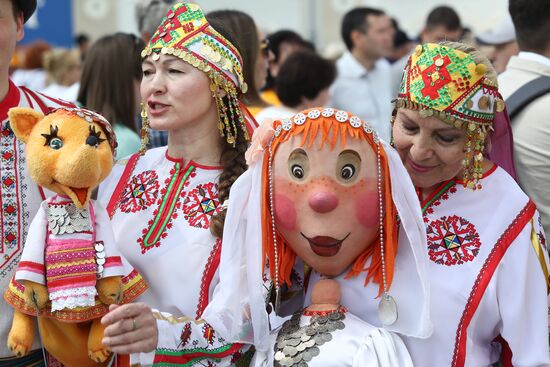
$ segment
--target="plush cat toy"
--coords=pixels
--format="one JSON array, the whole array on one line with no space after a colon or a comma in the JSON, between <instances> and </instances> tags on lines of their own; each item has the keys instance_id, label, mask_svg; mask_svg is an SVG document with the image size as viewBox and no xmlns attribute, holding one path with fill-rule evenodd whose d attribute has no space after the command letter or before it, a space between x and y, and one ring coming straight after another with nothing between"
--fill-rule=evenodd
<instances>
[{"instance_id":1,"label":"plush cat toy","mask_svg":"<svg viewBox=\"0 0 550 367\"><path fill-rule=\"evenodd\" d=\"M68 367L106 365L110 353L101 343L104 329L99 319L108 312L108 304L128 303L145 290L144 280L129 266L116 249L108 213L91 199L92 192L111 171L116 145L115 135L109 122L96 113L81 108L61 108L54 110L45 116L29 108L12 108L9 112L10 124L17 138L26 143L26 158L30 175L37 184L57 194L43 201L30 227L17 271L5 295L6 300L16 309L7 344L14 354L22 356L29 352L34 339L34 318L38 312L44 346L52 356Z\"/></svg>"}]
</instances>

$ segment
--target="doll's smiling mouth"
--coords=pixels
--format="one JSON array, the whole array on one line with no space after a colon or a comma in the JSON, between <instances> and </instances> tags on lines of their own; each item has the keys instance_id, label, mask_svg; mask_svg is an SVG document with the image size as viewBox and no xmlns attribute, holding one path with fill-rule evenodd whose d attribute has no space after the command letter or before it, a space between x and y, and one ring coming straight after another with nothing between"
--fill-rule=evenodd
<instances>
[{"instance_id":1,"label":"doll's smiling mouth","mask_svg":"<svg viewBox=\"0 0 550 367\"><path fill-rule=\"evenodd\" d=\"M309 238L300 232L301 235L306 239L307 239L313 252L318 255L324 257L330 257L336 255L339 251L341 247L343 241L348 238L351 232L346 235L343 239L339 240L329 236L317 236Z\"/></svg>"}]
</instances>

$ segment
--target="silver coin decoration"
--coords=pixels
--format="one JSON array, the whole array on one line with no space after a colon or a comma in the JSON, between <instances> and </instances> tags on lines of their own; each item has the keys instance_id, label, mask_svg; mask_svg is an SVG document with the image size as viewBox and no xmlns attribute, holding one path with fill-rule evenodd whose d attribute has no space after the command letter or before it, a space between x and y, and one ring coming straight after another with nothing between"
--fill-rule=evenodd
<instances>
[{"instance_id":1,"label":"silver coin decoration","mask_svg":"<svg viewBox=\"0 0 550 367\"><path fill-rule=\"evenodd\" d=\"M77 208L73 203L70 204L48 204L47 209L47 217L49 229L53 234L58 235L69 233L69 234L83 232L92 230L89 208L81 209Z\"/></svg>"},{"instance_id":2,"label":"silver coin decoration","mask_svg":"<svg viewBox=\"0 0 550 367\"><path fill-rule=\"evenodd\" d=\"M332 332L344 329L345 325L343 321L346 313L336 310L327 315L317 316L311 317L309 325L300 328L300 320L303 312L296 312L291 318L284 323L277 336L276 343L274 347L274 367L284 367L289 366L302 367L306 367L310 361L320 353L319 347L332 340Z\"/></svg>"},{"instance_id":3,"label":"silver coin decoration","mask_svg":"<svg viewBox=\"0 0 550 367\"><path fill-rule=\"evenodd\" d=\"M96 251L97 274L98 279L99 278L101 277L104 270L104 266L106 261L105 256L106 258L105 247L103 243L104 242L97 242L94 247Z\"/></svg>"},{"instance_id":4,"label":"silver coin decoration","mask_svg":"<svg viewBox=\"0 0 550 367\"><path fill-rule=\"evenodd\" d=\"M398 317L398 312L397 305L394 299L388 293L384 292L379 303L378 308L379 317L382 323L387 326L392 325L397 321Z\"/></svg>"}]
</instances>

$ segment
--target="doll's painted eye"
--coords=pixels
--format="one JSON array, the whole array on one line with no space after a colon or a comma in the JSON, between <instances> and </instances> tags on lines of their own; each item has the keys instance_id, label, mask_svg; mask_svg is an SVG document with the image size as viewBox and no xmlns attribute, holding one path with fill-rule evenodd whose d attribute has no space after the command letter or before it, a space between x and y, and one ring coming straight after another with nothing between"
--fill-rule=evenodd
<instances>
[{"instance_id":1,"label":"doll's painted eye","mask_svg":"<svg viewBox=\"0 0 550 367\"><path fill-rule=\"evenodd\" d=\"M57 126L51 125L50 126L50 133L40 134L45 138L45 142L44 146L49 146L53 149L56 150L60 149L63 145L63 141L58 137L58 132L59 130Z\"/></svg>"},{"instance_id":2,"label":"doll's painted eye","mask_svg":"<svg viewBox=\"0 0 550 367\"><path fill-rule=\"evenodd\" d=\"M340 174L342 179L346 180L350 180L354 175L356 171L356 169L354 165L350 164L347 164L343 167L342 168Z\"/></svg>"},{"instance_id":3,"label":"doll's painted eye","mask_svg":"<svg viewBox=\"0 0 550 367\"><path fill-rule=\"evenodd\" d=\"M309 170L309 160L306 152L302 148L296 149L290 154L288 162L288 167L289 177L294 180L299 181L303 181L307 178Z\"/></svg>"},{"instance_id":4,"label":"doll's painted eye","mask_svg":"<svg viewBox=\"0 0 550 367\"><path fill-rule=\"evenodd\" d=\"M296 164L291 167L291 169L292 175L298 179L302 179L304 176L304 169L299 165Z\"/></svg>"},{"instance_id":5,"label":"doll's painted eye","mask_svg":"<svg viewBox=\"0 0 550 367\"><path fill-rule=\"evenodd\" d=\"M344 184L351 184L358 180L361 164L361 158L359 154L355 151L351 150L344 150L339 154L336 165L335 176L338 181Z\"/></svg>"},{"instance_id":6,"label":"doll's painted eye","mask_svg":"<svg viewBox=\"0 0 550 367\"><path fill-rule=\"evenodd\" d=\"M49 144L49 145L52 149L56 150L60 149L63 145L63 141L61 139L57 138L52 138Z\"/></svg>"},{"instance_id":7,"label":"doll's painted eye","mask_svg":"<svg viewBox=\"0 0 550 367\"><path fill-rule=\"evenodd\" d=\"M86 140L86 144L93 147L98 148L101 143L107 139L105 139L101 138L101 136L100 132L95 129L95 126L91 125L90 124L89 131L89 135Z\"/></svg>"}]
</instances>

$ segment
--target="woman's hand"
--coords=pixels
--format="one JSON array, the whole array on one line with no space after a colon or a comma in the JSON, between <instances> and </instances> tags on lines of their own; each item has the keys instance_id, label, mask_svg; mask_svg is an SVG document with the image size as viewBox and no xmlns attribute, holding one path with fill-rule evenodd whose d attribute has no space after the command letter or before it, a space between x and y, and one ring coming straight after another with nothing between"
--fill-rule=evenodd
<instances>
[{"instance_id":1,"label":"woman's hand","mask_svg":"<svg viewBox=\"0 0 550 367\"><path fill-rule=\"evenodd\" d=\"M128 354L133 353L146 353L155 350L158 340L158 330L156 321L150 308L145 303L129 303L131 304L120 305L112 304L109 308L110 312L101 319L101 323L106 326L102 343L110 350L114 353Z\"/></svg>"}]
</instances>

